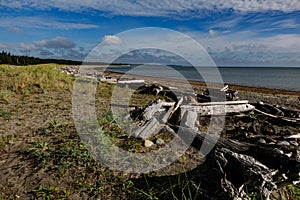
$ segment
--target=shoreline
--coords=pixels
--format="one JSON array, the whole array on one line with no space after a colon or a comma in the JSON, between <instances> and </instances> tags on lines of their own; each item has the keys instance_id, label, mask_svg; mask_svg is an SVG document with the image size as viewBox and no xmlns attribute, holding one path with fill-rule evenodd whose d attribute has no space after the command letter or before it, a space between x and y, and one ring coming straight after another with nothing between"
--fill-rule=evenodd
<instances>
[{"instance_id":1,"label":"shoreline","mask_svg":"<svg viewBox=\"0 0 300 200\"><path fill-rule=\"evenodd\" d=\"M224 85L228 85L231 89L241 90L246 91L255 92L267 94L275 94L292 95L299 96L300 98L300 89L299 91L295 90L284 89L272 88L263 87L251 86L234 84L226 83L225 81ZM154 80L159 81L163 80L168 81L172 80L171 81L180 83L181 82L185 82L185 81L177 79L166 78L162 78L147 76L131 74L127 74L120 72L109 70L104 66L102 67L104 68L100 67L102 73L109 75L115 78L119 78L125 75L127 79L128 78L135 79L140 78L138 79L143 79L146 81L151 79ZM195 80L186 80L193 85L202 87L206 87L206 83ZM90 69L99 72L99 67L91 66L89 66ZM75 66L77 67L71 66L66 66L74 69L75 68L80 68L80 66ZM218 84L210 83L212 85L216 85Z\"/></svg>"},{"instance_id":2,"label":"shoreline","mask_svg":"<svg viewBox=\"0 0 300 200\"><path fill-rule=\"evenodd\" d=\"M255 87L245 86L234 85L228 84L229 88L233 90L238 90L238 95L240 100L247 100L251 103L255 103L262 102L287 108L295 110L300 110L300 91L291 91L278 89L260 88ZM127 74L123 74L116 72L109 71L105 71L104 74L110 76L114 78L118 78L141 79L145 80L145 84L150 84L155 82L159 83L163 85L170 85L175 87L180 86L180 83L186 82L182 80L169 79L165 78L159 78L144 76ZM201 82L193 81L189 81L193 88L196 93L201 93L207 88L205 83ZM216 83L215 86L219 86Z\"/></svg>"},{"instance_id":3,"label":"shoreline","mask_svg":"<svg viewBox=\"0 0 300 200\"><path fill-rule=\"evenodd\" d=\"M300 110L300 91L295 91L279 89L274 88L274 89L258 87L247 86L228 84L230 89L238 91L239 100L247 100L251 103L255 103L262 102L287 108ZM103 69L99 71L99 67L95 68L94 66L88 69L91 74L100 72L107 76L116 79L124 78L129 79L140 79L144 80L146 84L156 83L155 82L165 86L179 88L183 91L191 92L191 88L185 80L179 80L167 78L162 78L147 76L128 74ZM197 94L204 92L207 88L206 83L191 80L187 82L192 86L192 92L199 93ZM78 73L78 68L70 67L66 66L67 70L64 70L68 73L74 75ZM224 87L225 83L221 85L219 84L209 84L210 87L220 88Z\"/></svg>"},{"instance_id":4,"label":"shoreline","mask_svg":"<svg viewBox=\"0 0 300 200\"><path fill-rule=\"evenodd\" d=\"M299 96L300 98L300 91L289 90L272 88L259 87L249 86L239 85L227 83L224 83L224 85L228 85L231 89L247 91L268 94L275 94L292 95ZM118 78L124 75L129 78L136 78L145 79L145 81L149 80L150 79L166 81L171 81L180 83L181 82L185 82L185 81L177 79L162 78L158 78L149 76L145 76L130 74L125 74L123 73L106 70L104 73L112 76ZM189 83L194 86L206 87L206 83L192 80L188 80ZM219 84L210 83L211 85L215 85L217 86Z\"/></svg>"}]
</instances>

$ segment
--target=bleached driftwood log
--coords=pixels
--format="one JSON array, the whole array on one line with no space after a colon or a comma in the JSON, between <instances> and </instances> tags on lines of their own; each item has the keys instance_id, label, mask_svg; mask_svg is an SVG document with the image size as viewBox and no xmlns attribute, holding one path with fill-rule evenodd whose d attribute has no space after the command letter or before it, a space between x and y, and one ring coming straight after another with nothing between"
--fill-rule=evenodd
<instances>
[{"instance_id":1,"label":"bleached driftwood log","mask_svg":"<svg viewBox=\"0 0 300 200\"><path fill-rule=\"evenodd\" d=\"M217 115L221 115L237 113L245 112L250 111L255 109L255 107L249 104L226 105L222 104L224 105L211 105L203 106L185 105L181 106L182 109L198 112L200 116Z\"/></svg>"},{"instance_id":2,"label":"bleached driftwood log","mask_svg":"<svg viewBox=\"0 0 300 200\"><path fill-rule=\"evenodd\" d=\"M215 102L209 102L201 103L191 104L189 105L202 106L217 105L234 105L243 104L247 104L250 102L247 100L243 100L239 101L231 101Z\"/></svg>"},{"instance_id":3,"label":"bleached driftwood log","mask_svg":"<svg viewBox=\"0 0 300 200\"><path fill-rule=\"evenodd\" d=\"M121 84L143 84L146 82L143 80L119 80L118 83Z\"/></svg>"},{"instance_id":4,"label":"bleached driftwood log","mask_svg":"<svg viewBox=\"0 0 300 200\"><path fill-rule=\"evenodd\" d=\"M159 132L168 120L174 109L175 103L176 102L165 102L161 100L157 100L157 101L150 103L146 108L142 109L137 109L141 116L136 118L141 119L140 123L136 123L133 125L136 125L133 129L130 135L139 138L146 139L154 135ZM160 111L164 111L166 110L162 107L170 107L168 108L166 113L162 116L160 115L164 114Z\"/></svg>"},{"instance_id":5,"label":"bleached driftwood log","mask_svg":"<svg viewBox=\"0 0 300 200\"><path fill-rule=\"evenodd\" d=\"M139 126L134 130L132 131L131 136L133 136L137 138L147 139L148 138L159 132L159 130L164 126L160 124L160 123L156 118L152 118L152 119L148 121L141 126Z\"/></svg>"},{"instance_id":6,"label":"bleached driftwood log","mask_svg":"<svg viewBox=\"0 0 300 200\"><path fill-rule=\"evenodd\" d=\"M146 120L151 120L149 119L153 118L154 114L158 112L159 112L163 105L163 101L159 100L157 100L157 101L148 106L144 109L143 115L143 119Z\"/></svg>"}]
</instances>

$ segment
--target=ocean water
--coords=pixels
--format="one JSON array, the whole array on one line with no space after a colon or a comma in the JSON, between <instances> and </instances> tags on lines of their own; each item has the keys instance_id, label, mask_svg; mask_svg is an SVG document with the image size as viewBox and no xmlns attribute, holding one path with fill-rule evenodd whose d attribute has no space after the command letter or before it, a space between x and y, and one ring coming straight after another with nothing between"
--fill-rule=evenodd
<instances>
[{"instance_id":1,"label":"ocean water","mask_svg":"<svg viewBox=\"0 0 300 200\"><path fill-rule=\"evenodd\" d=\"M182 67L176 66L172 67L144 65L144 66L135 67L129 66L114 66L107 68L109 70L117 72L133 74L147 76L160 77L164 77L178 79L183 79L199 81L204 82L213 82L220 83L220 81L228 84L232 84L246 86L250 86L275 89L280 89L296 91L300 91L300 68L282 67L219 67L215 68L209 67L199 67L197 71L194 67Z\"/></svg>"}]
</instances>

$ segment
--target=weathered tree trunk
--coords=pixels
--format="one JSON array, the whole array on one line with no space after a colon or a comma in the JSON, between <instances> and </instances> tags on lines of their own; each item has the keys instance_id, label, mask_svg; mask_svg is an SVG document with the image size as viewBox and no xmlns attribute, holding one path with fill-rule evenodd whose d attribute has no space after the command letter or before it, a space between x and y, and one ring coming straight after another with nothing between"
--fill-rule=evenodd
<instances>
[{"instance_id":1,"label":"weathered tree trunk","mask_svg":"<svg viewBox=\"0 0 300 200\"><path fill-rule=\"evenodd\" d=\"M192 111L198 112L200 116L217 115L223 115L237 113L245 112L250 111L255 109L255 107L249 104L226 105L222 104L224 105L215 105L199 106L187 105L183 105L181 108Z\"/></svg>"},{"instance_id":2,"label":"weathered tree trunk","mask_svg":"<svg viewBox=\"0 0 300 200\"><path fill-rule=\"evenodd\" d=\"M243 190L246 183L248 187L253 187L262 192L266 198L268 198L272 189L277 188L277 184L280 185L282 179L287 178L285 182L299 181L300 164L299 160L293 158L279 152L269 147L244 143L222 138L215 135L209 135L190 128L171 126L177 132L180 128L180 135L184 140L187 137L193 137L202 144L201 149L213 149L208 155L208 158L218 166L218 174L223 174L221 182L223 190L233 198L239 197L241 199L245 198L245 190Z\"/></svg>"}]
</instances>

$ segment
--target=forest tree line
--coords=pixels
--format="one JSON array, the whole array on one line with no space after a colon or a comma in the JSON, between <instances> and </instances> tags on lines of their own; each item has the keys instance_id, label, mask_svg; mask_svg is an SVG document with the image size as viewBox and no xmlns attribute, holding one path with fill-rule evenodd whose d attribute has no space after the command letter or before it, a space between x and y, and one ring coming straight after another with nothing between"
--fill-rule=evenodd
<instances>
[{"instance_id":1,"label":"forest tree line","mask_svg":"<svg viewBox=\"0 0 300 200\"><path fill-rule=\"evenodd\" d=\"M2 51L0 54L0 64L20 65L27 65L42 64L51 63L62 64L75 65L79 65L83 62L78 61L74 61L61 59L44 59L33 57L25 56L21 56L13 55L9 52Z\"/></svg>"}]
</instances>

